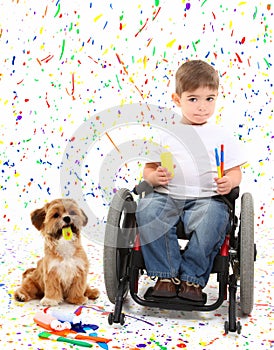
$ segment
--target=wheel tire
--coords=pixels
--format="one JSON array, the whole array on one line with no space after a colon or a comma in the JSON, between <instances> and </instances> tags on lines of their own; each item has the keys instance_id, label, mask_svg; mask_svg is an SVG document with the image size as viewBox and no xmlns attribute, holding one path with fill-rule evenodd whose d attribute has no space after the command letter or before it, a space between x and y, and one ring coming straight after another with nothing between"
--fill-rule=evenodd
<instances>
[{"instance_id":1,"label":"wheel tire","mask_svg":"<svg viewBox=\"0 0 274 350\"><path fill-rule=\"evenodd\" d=\"M109 325L112 325L114 321L114 317L113 313L109 313L108 317L108 321Z\"/></svg>"},{"instance_id":2,"label":"wheel tire","mask_svg":"<svg viewBox=\"0 0 274 350\"><path fill-rule=\"evenodd\" d=\"M239 253L240 269L240 306L242 314L246 315L250 314L253 308L254 300L254 207L252 195L249 193L243 193L241 200L240 227L240 249Z\"/></svg>"},{"instance_id":3,"label":"wheel tire","mask_svg":"<svg viewBox=\"0 0 274 350\"><path fill-rule=\"evenodd\" d=\"M236 331L236 299L235 301L236 294L232 294L230 297L232 298L229 301L229 331L233 331L232 332Z\"/></svg>"},{"instance_id":4,"label":"wheel tire","mask_svg":"<svg viewBox=\"0 0 274 350\"><path fill-rule=\"evenodd\" d=\"M127 273L127 265L129 253L133 246L134 240L136 233L136 226L134 205L128 210L127 205L135 204L131 192L127 189L120 189L115 194L111 202L107 218L104 241L103 263L104 273L104 278L107 295L111 303L115 304L115 301L120 281ZM129 283L125 283L125 289L123 295L125 299L128 292Z\"/></svg>"},{"instance_id":5,"label":"wheel tire","mask_svg":"<svg viewBox=\"0 0 274 350\"><path fill-rule=\"evenodd\" d=\"M120 318L120 325L124 325L125 323L125 314L123 313L121 313Z\"/></svg>"},{"instance_id":6,"label":"wheel tire","mask_svg":"<svg viewBox=\"0 0 274 350\"><path fill-rule=\"evenodd\" d=\"M227 321L225 321L224 326L225 334L228 334L229 332L229 322Z\"/></svg>"},{"instance_id":7,"label":"wheel tire","mask_svg":"<svg viewBox=\"0 0 274 350\"><path fill-rule=\"evenodd\" d=\"M238 321L236 326L237 334L241 334L242 327L240 321Z\"/></svg>"}]
</instances>

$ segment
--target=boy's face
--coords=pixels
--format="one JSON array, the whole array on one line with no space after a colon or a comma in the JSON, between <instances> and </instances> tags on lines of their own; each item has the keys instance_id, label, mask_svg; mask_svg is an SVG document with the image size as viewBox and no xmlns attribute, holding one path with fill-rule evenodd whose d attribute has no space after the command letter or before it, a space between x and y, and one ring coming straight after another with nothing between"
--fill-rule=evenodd
<instances>
[{"instance_id":1,"label":"boy's face","mask_svg":"<svg viewBox=\"0 0 274 350\"><path fill-rule=\"evenodd\" d=\"M206 123L209 118L213 115L215 108L218 92L217 90L212 90L207 87L201 87L193 91L187 91L183 92L180 97L177 93L172 94L172 98L176 105L176 106L181 108L182 114L182 121L184 124L199 125Z\"/></svg>"}]
</instances>

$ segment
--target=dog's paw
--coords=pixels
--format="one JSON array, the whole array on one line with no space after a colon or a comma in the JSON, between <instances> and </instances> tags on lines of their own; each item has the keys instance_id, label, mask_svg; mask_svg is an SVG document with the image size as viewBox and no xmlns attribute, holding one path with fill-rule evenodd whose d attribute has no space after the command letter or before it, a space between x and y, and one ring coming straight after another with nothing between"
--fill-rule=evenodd
<instances>
[{"instance_id":1,"label":"dog's paw","mask_svg":"<svg viewBox=\"0 0 274 350\"><path fill-rule=\"evenodd\" d=\"M86 296L90 299L97 299L99 297L100 293L98 289L96 288L92 288L88 287L85 293L85 297Z\"/></svg>"},{"instance_id":2,"label":"dog's paw","mask_svg":"<svg viewBox=\"0 0 274 350\"><path fill-rule=\"evenodd\" d=\"M52 299L45 297L41 299L40 304L40 305L45 306L55 306L59 305L62 301L63 300L58 300Z\"/></svg>"},{"instance_id":3,"label":"dog's paw","mask_svg":"<svg viewBox=\"0 0 274 350\"><path fill-rule=\"evenodd\" d=\"M29 300L30 300L29 296L23 293L23 291L22 293L20 289L19 289L15 291L14 296L15 300L19 302L25 302Z\"/></svg>"},{"instance_id":4,"label":"dog's paw","mask_svg":"<svg viewBox=\"0 0 274 350\"><path fill-rule=\"evenodd\" d=\"M80 305L84 305L88 303L88 298L84 296L77 297L73 296L74 297L70 297L66 299L67 302L71 304Z\"/></svg>"}]
</instances>

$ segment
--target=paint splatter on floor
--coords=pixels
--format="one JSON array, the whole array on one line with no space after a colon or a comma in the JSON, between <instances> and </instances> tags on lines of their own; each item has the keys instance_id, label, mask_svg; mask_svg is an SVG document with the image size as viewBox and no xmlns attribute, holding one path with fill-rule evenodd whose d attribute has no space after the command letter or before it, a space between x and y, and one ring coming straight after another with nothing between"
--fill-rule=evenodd
<instances>
[{"instance_id":1,"label":"paint splatter on floor","mask_svg":"<svg viewBox=\"0 0 274 350\"><path fill-rule=\"evenodd\" d=\"M255 271L255 303L252 315L245 318L239 318L243 326L241 334L231 333L224 335L224 321L228 319L228 306L226 301L218 310L210 312L185 312L143 307L135 303L128 297L124 305L125 319L125 325L114 324L110 326L108 322L108 313L114 310L114 306L109 301L106 295L102 270L102 247L95 245L84 237L84 243L91 261L91 267L89 277L89 283L100 288L102 294L96 302L87 304L85 316L89 323L98 327L92 334L101 337L112 339L107 345L109 349L217 349L227 344L230 348L251 350L255 348L266 349L273 347L273 254L265 242L269 242L270 229L257 230L258 253ZM2 349L68 349L72 346L54 341L39 339L38 334L44 330L35 324L33 317L38 310L44 310L37 301L22 303L16 302L13 298L13 293L20 283L21 274L24 269L35 264L35 262L42 253L42 240L34 230L27 231L22 229L12 234L1 232L1 241L4 253L1 260L1 277L0 294L1 310L0 323L1 335L0 344ZM54 308L65 315L76 311L78 306L63 304ZM208 298L214 298L216 294L216 282L213 274L207 287ZM144 277L142 288L146 289L152 283ZM94 348L107 348L106 344L94 344Z\"/></svg>"}]
</instances>

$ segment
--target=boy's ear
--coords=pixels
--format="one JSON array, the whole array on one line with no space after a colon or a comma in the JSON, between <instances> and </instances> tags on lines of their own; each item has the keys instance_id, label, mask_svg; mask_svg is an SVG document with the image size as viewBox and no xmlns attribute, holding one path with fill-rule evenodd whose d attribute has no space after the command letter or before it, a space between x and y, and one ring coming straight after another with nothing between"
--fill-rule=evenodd
<instances>
[{"instance_id":1,"label":"boy's ear","mask_svg":"<svg viewBox=\"0 0 274 350\"><path fill-rule=\"evenodd\" d=\"M172 99L174 103L175 103L177 107L180 107L181 105L180 97L177 93L173 93L172 95Z\"/></svg>"}]
</instances>

